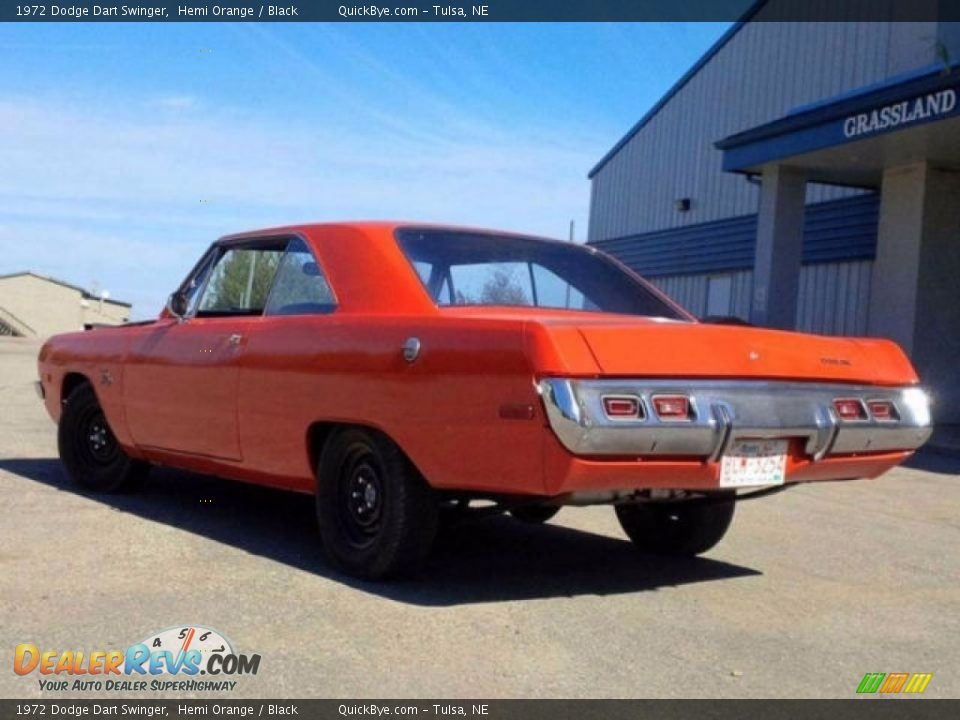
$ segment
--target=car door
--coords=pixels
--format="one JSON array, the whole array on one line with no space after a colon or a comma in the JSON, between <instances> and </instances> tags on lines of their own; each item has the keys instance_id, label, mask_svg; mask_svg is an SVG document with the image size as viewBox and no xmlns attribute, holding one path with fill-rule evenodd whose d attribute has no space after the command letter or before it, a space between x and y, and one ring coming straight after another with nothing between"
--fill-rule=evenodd
<instances>
[{"instance_id":1,"label":"car door","mask_svg":"<svg viewBox=\"0 0 960 720\"><path fill-rule=\"evenodd\" d=\"M334 292L320 263L302 237L292 238L277 272L263 318L251 330L246 358L241 369L238 416L245 465L264 474L271 484L310 490L314 471L304 450L305 431L317 416L333 417L339 409L330 401L344 386L343 333Z\"/></svg>"},{"instance_id":2,"label":"car door","mask_svg":"<svg viewBox=\"0 0 960 720\"><path fill-rule=\"evenodd\" d=\"M189 295L189 306L183 318L164 318L132 348L125 364L124 393L128 425L135 442L142 447L229 460L241 460L237 415L239 370L251 327L261 316L287 239L253 240L215 246L206 265L201 264L180 290Z\"/></svg>"}]
</instances>

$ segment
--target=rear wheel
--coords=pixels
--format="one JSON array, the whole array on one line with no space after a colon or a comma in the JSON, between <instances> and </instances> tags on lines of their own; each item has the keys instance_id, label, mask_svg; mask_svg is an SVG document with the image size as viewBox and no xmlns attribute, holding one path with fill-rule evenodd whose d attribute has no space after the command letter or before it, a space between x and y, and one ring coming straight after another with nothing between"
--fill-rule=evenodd
<instances>
[{"instance_id":1,"label":"rear wheel","mask_svg":"<svg viewBox=\"0 0 960 720\"><path fill-rule=\"evenodd\" d=\"M635 546L644 551L673 556L691 556L700 554L712 548L723 538L731 523L735 508L735 501L730 494L727 499L721 500L662 503L645 503L618 505L616 509L617 517L622 527Z\"/></svg>"},{"instance_id":2,"label":"rear wheel","mask_svg":"<svg viewBox=\"0 0 960 720\"><path fill-rule=\"evenodd\" d=\"M433 491L396 445L382 434L362 429L351 428L339 431L326 442L319 465L316 499L320 531L326 553L336 566L348 573L362 578L377 579L411 574L420 567L428 555L437 529L438 504Z\"/></svg>"},{"instance_id":3,"label":"rear wheel","mask_svg":"<svg viewBox=\"0 0 960 720\"><path fill-rule=\"evenodd\" d=\"M146 476L150 466L146 463L132 458L123 451L109 425L93 389L89 384L82 384L73 390L66 400L58 427L58 446L61 459L69 477L78 485L87 490L98 492L119 492L136 488Z\"/></svg>"},{"instance_id":4,"label":"rear wheel","mask_svg":"<svg viewBox=\"0 0 960 720\"><path fill-rule=\"evenodd\" d=\"M554 517L560 511L560 506L542 505L525 505L513 508L509 512L514 518L522 522L532 524L541 524L545 523Z\"/></svg>"}]
</instances>

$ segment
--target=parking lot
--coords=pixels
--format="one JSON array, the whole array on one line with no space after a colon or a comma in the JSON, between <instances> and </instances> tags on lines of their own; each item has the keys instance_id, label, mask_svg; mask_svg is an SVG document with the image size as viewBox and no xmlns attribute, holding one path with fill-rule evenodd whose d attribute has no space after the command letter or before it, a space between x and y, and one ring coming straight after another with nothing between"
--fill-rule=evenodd
<instances>
[{"instance_id":1,"label":"parking lot","mask_svg":"<svg viewBox=\"0 0 960 720\"><path fill-rule=\"evenodd\" d=\"M77 492L65 479L57 459L55 429L33 391L36 343L0 339L0 577L0 649L6 658L0 678L0 697L41 697L36 674L21 678L9 670L15 644L30 641L45 649L119 650L166 627L191 624L215 628L231 639L237 651L262 655L259 674L241 679L232 697L792 697L851 697L865 672L933 672L926 696L960 696L960 473L960 459L927 453L879 480L807 486L741 505L727 538L703 558L673 562L640 556L624 538L610 508L565 509L546 527L529 527L505 517L465 523L444 530L426 576L416 581L383 585L358 583L335 573L325 564L315 532L312 499L170 470L156 470L140 494L96 497Z\"/></svg>"}]
</instances>

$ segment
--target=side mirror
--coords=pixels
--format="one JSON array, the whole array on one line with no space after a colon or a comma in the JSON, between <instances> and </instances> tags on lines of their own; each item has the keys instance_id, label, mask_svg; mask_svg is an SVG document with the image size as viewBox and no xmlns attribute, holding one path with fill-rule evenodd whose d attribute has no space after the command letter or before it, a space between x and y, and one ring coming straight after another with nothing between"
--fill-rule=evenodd
<instances>
[{"instance_id":1,"label":"side mirror","mask_svg":"<svg viewBox=\"0 0 960 720\"><path fill-rule=\"evenodd\" d=\"M183 293L175 292L169 296L166 306L167 311L172 315L179 320L183 320L188 310L188 305L186 297Z\"/></svg>"}]
</instances>

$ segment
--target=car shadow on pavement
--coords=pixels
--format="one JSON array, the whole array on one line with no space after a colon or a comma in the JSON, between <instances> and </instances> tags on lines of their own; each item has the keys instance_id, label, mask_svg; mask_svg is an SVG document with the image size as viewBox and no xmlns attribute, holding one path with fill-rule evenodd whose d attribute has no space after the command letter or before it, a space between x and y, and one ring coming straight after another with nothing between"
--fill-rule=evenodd
<instances>
[{"instance_id":1,"label":"car shadow on pavement","mask_svg":"<svg viewBox=\"0 0 960 720\"><path fill-rule=\"evenodd\" d=\"M425 571L413 581L373 583L352 579L332 569L323 556L316 528L312 497L163 468L154 468L145 487L135 494L89 495L75 488L66 477L57 459L0 459L0 470L65 491L85 496L129 514L182 529L272 560L393 600L423 606L443 606L537 598L619 594L708 581L760 575L757 570L707 558L664 559L638 553L628 541L552 524L529 526L506 516L469 519L442 527L434 553Z\"/></svg>"},{"instance_id":2,"label":"car shadow on pavement","mask_svg":"<svg viewBox=\"0 0 960 720\"><path fill-rule=\"evenodd\" d=\"M947 453L932 449L923 449L905 461L904 466L910 468L938 474L960 476L960 454Z\"/></svg>"}]
</instances>

